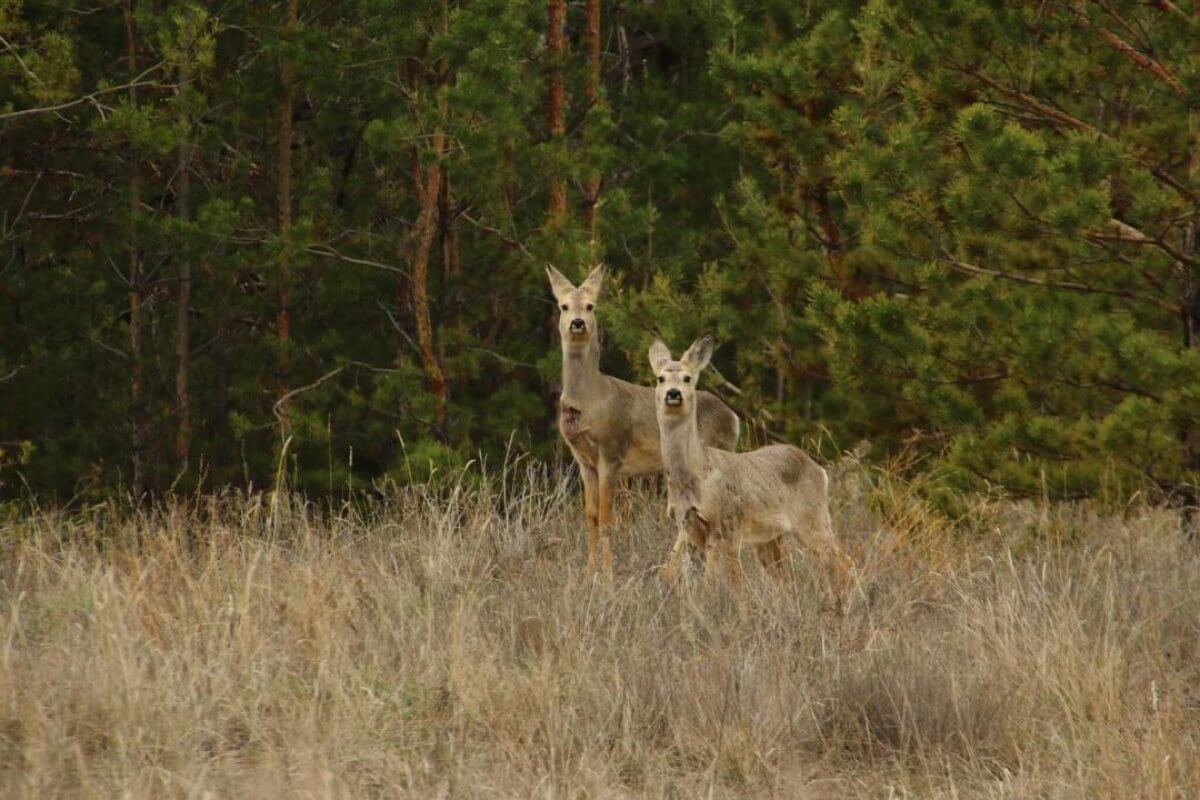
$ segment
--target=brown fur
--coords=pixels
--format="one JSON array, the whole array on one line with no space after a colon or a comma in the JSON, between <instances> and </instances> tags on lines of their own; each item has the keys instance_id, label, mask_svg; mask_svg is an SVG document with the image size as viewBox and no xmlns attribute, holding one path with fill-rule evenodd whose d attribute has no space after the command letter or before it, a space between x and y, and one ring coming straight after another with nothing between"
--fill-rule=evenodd
<instances>
[{"instance_id":1,"label":"brown fur","mask_svg":"<svg viewBox=\"0 0 1200 800\"><path fill-rule=\"evenodd\" d=\"M781 539L791 535L817 556L825 572L844 573L847 560L833 533L828 506L828 478L824 469L798 448L790 445L773 445L742 453L725 452L708 446L698 434L699 393L695 386L712 353L712 338L705 335L675 362L664 344L656 341L649 353L657 378L655 397L663 457L668 477L668 508L678 527L677 540L662 570L663 580L674 581L687 545L703 547L707 555L706 581L717 577L722 559L734 584L740 583L740 570L736 552L742 545L755 545L766 568L778 575L783 559ZM835 575L834 592L840 594L842 575Z\"/></svg>"},{"instance_id":2,"label":"brown fur","mask_svg":"<svg viewBox=\"0 0 1200 800\"><path fill-rule=\"evenodd\" d=\"M551 266L548 272L553 293L560 306L559 327L563 352L563 384L559 409L559 429L578 465L583 485L589 569L601 568L611 574L612 557L609 539L613 520L613 498L618 480L624 477L659 474L664 470L653 390L600 373L599 365L599 340L595 311L604 273L598 266L578 288ZM736 447L739 425L737 416L714 395L702 392L698 397L697 434L708 445L725 450ZM582 320L583 330L571 330L572 320Z\"/></svg>"}]
</instances>

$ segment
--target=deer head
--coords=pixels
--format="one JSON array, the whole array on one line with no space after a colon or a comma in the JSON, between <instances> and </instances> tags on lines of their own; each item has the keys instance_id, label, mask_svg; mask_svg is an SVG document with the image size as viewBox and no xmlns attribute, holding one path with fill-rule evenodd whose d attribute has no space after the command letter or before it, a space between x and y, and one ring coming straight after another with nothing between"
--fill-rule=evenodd
<instances>
[{"instance_id":1,"label":"deer head","mask_svg":"<svg viewBox=\"0 0 1200 800\"><path fill-rule=\"evenodd\" d=\"M649 361L656 375L656 389L655 393L657 414L660 424L672 424L682 420L693 419L696 413L696 389L700 372L709 364L715 342L711 333L706 333L696 340L677 361L672 359L669 349L661 340L655 340L649 351Z\"/></svg>"},{"instance_id":2,"label":"deer head","mask_svg":"<svg viewBox=\"0 0 1200 800\"><path fill-rule=\"evenodd\" d=\"M603 279L603 266L596 266L582 283L577 287L551 265L546 268L552 291L559 306L559 330L565 351L576 352L587 350L598 335L595 313Z\"/></svg>"}]
</instances>

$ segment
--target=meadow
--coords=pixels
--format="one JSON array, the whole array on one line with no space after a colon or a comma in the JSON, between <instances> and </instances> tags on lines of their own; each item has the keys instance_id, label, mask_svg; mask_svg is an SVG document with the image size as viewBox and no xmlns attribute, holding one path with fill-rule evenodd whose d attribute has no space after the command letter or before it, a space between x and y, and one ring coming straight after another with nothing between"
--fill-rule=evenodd
<instances>
[{"instance_id":1,"label":"meadow","mask_svg":"<svg viewBox=\"0 0 1200 800\"><path fill-rule=\"evenodd\" d=\"M578 495L565 471L512 463L498 474L405 488L331 508L282 493L197 495L143 510L112 503L71 511L11 508L0 528L0 795L7 798L504 797L557 798L1189 798L1200 796L1200 551L1181 537L1177 515L1162 509L979 499L953 518L927 504L914 486L886 471L846 462L834 469L834 524L855 559L853 583L841 614L825 605L804 554L796 552L785 581L774 584L748 556L745 597L702 590L696 564L675 590L662 587L655 573L672 539L656 488L635 487L616 546L614 583L586 577Z\"/></svg>"}]
</instances>

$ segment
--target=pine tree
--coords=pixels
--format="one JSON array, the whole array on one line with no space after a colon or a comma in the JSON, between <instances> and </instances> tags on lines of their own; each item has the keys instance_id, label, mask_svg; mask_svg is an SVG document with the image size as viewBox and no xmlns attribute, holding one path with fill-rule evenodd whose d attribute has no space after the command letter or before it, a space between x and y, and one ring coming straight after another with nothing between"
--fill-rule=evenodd
<instances>
[{"instance_id":1,"label":"pine tree","mask_svg":"<svg viewBox=\"0 0 1200 800\"><path fill-rule=\"evenodd\" d=\"M918 3L873 4L859 22L872 73L861 78L873 103L841 106L834 115L845 144L831 159L865 254L889 266L889 291L856 304L820 288L813 316L827 337L835 380L858 390L862 416L885 420L891 436L935 444L961 483L1070 497L1106 489L1157 486L1167 494L1186 498L1199 477L1187 451L1200 415L1200 356L1182 333L1194 298L1197 261L1186 234L1197 213L1197 182L1187 163L1197 144L1188 116L1197 99L1196 24L1135 3L1035 6L956 2L935 9Z\"/></svg>"}]
</instances>

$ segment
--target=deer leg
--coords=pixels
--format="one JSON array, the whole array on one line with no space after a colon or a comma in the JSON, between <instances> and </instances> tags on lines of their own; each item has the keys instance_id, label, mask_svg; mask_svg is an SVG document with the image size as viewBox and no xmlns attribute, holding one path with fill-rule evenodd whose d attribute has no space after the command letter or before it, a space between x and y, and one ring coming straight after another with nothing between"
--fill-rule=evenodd
<instances>
[{"instance_id":1,"label":"deer leg","mask_svg":"<svg viewBox=\"0 0 1200 800\"><path fill-rule=\"evenodd\" d=\"M675 583L678 578L682 560L690 547L687 531L681 526L675 541L660 571L659 576L663 583L670 585Z\"/></svg>"},{"instance_id":2,"label":"deer leg","mask_svg":"<svg viewBox=\"0 0 1200 800\"><path fill-rule=\"evenodd\" d=\"M688 512L688 519L693 527L691 538L693 542L703 546L705 557L705 566L704 585L706 589L713 589L720 579L723 566L728 568L732 580L736 567L728 562L731 555L723 531L716 529L705 521L693 509ZM726 563L722 564L723 559Z\"/></svg>"},{"instance_id":3,"label":"deer leg","mask_svg":"<svg viewBox=\"0 0 1200 800\"><path fill-rule=\"evenodd\" d=\"M783 566L784 556L779 537L757 545L756 549L760 560L764 568L775 580L780 581L783 577Z\"/></svg>"},{"instance_id":4,"label":"deer leg","mask_svg":"<svg viewBox=\"0 0 1200 800\"><path fill-rule=\"evenodd\" d=\"M710 590L714 588L719 579L722 549L715 537L710 537L705 546L705 562L704 587Z\"/></svg>"},{"instance_id":5,"label":"deer leg","mask_svg":"<svg viewBox=\"0 0 1200 800\"><path fill-rule=\"evenodd\" d=\"M816 554L825 592L835 610L841 613L843 596L847 587L852 561L841 545L832 529L832 523L827 509L821 509L818 513L813 527L811 545Z\"/></svg>"},{"instance_id":6,"label":"deer leg","mask_svg":"<svg viewBox=\"0 0 1200 800\"><path fill-rule=\"evenodd\" d=\"M675 511L668 505L668 517L677 520L677 537L660 572L660 578L667 584L673 583L677 579L684 559L689 558L697 551L704 553L708 536L708 526L693 507L681 517L676 516Z\"/></svg>"},{"instance_id":7,"label":"deer leg","mask_svg":"<svg viewBox=\"0 0 1200 800\"><path fill-rule=\"evenodd\" d=\"M601 458L598 468L598 529L600 566L609 577L612 573L612 558L610 541L613 524L613 507L614 495L619 476L619 465Z\"/></svg>"},{"instance_id":8,"label":"deer leg","mask_svg":"<svg viewBox=\"0 0 1200 800\"><path fill-rule=\"evenodd\" d=\"M853 561L836 540L831 540L821 552L821 565L826 585L826 592L830 599L833 607L839 614L843 612L843 604L844 596L848 587Z\"/></svg>"},{"instance_id":9,"label":"deer leg","mask_svg":"<svg viewBox=\"0 0 1200 800\"><path fill-rule=\"evenodd\" d=\"M731 536L724 536L720 541L725 554L726 565L731 586L735 591L740 593L743 589L742 576L742 572L738 550Z\"/></svg>"},{"instance_id":10,"label":"deer leg","mask_svg":"<svg viewBox=\"0 0 1200 800\"><path fill-rule=\"evenodd\" d=\"M596 561L599 542L598 506L599 498L599 481L596 469L586 465L580 464L580 472L583 485L583 492L588 554L587 568L590 573L596 568Z\"/></svg>"},{"instance_id":11,"label":"deer leg","mask_svg":"<svg viewBox=\"0 0 1200 800\"><path fill-rule=\"evenodd\" d=\"M632 516L633 495L632 478L626 477L619 482L621 498L620 527L618 534L623 533L624 526L627 526Z\"/></svg>"}]
</instances>

